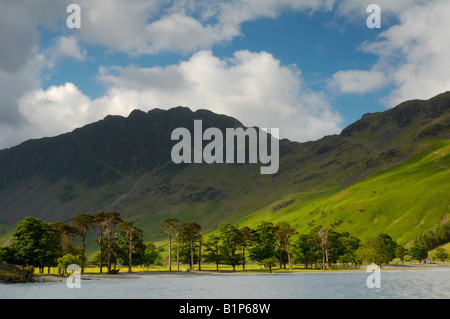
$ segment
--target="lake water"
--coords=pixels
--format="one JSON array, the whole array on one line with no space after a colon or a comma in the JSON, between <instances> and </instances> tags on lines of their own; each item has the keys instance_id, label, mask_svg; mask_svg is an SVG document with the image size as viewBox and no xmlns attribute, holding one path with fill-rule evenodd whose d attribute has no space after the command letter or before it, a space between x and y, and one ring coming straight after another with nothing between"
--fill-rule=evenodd
<instances>
[{"instance_id":1,"label":"lake water","mask_svg":"<svg viewBox=\"0 0 450 319\"><path fill-rule=\"evenodd\" d=\"M370 274L365 272L348 272L279 274L201 275L151 277L127 279L93 280L81 280L81 288L68 289L66 282L56 282L25 284L0 284L0 299L40 298L89 299L98 299L102 298L115 299L267 299L374 299L382 298L397 299L414 299L418 298L437 299L450 299L450 268L441 267L432 270L388 271L382 271L380 275L381 288L368 288L366 281Z\"/></svg>"}]
</instances>

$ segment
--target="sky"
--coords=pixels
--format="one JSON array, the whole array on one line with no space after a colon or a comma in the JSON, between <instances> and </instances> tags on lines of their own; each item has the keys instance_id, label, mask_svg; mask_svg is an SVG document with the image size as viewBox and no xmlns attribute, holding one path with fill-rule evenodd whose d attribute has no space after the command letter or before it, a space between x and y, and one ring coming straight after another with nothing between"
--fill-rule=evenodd
<instances>
[{"instance_id":1,"label":"sky","mask_svg":"<svg viewBox=\"0 0 450 319\"><path fill-rule=\"evenodd\" d=\"M0 0L0 149L12 147L28 139L55 136L102 119L108 115L128 116L132 110L168 109L185 105L193 110L205 109L235 117L245 125L280 129L280 137L300 142L315 140L327 135L337 134L367 113L382 112L410 99L428 99L450 89L450 1L446 0L313 0L77 0ZM373 12L366 9L374 2L380 9L381 28L369 28L367 22ZM80 28L71 28L75 11L67 10L72 3L80 7Z\"/></svg>"}]
</instances>

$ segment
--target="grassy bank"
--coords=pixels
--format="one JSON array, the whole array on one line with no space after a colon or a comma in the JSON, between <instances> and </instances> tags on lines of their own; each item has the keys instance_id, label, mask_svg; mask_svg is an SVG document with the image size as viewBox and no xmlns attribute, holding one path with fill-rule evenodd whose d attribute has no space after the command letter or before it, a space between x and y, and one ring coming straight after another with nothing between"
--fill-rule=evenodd
<instances>
[{"instance_id":1,"label":"grassy bank","mask_svg":"<svg viewBox=\"0 0 450 319\"><path fill-rule=\"evenodd\" d=\"M218 272L216 266L211 264L201 266L201 270L198 270L198 267L194 267L194 273L224 274L222 273L239 274L264 273L269 273L269 270L259 265L247 265L245 270L237 266L235 271L229 266L221 265ZM322 272L327 273L332 272L359 271L366 272L366 266L364 265L359 267L351 266L347 268L345 267L333 267L329 270L324 270L316 268L309 268L305 269L303 265L294 265L292 270L276 267L272 268L272 273L288 274L289 273L317 273ZM170 273L168 267L159 266L147 267L136 266L132 268L132 273L157 273L159 274L163 272ZM425 266L424 264L408 262L404 263L391 263L393 264L383 266L382 269L394 268L407 269L421 268ZM46 267L44 273L40 273L35 269L35 276L50 275L58 275L58 269L51 267L49 273ZM85 274L100 274L100 267L85 267ZM118 266L115 268L120 270L118 274L123 274L128 273L128 267ZM437 263L432 265L428 265L430 268L438 266L443 267L450 267L450 263ZM182 264L179 271L189 273L189 265ZM172 272L178 272L176 265L172 268ZM107 274L106 266L103 270L103 274Z\"/></svg>"}]
</instances>

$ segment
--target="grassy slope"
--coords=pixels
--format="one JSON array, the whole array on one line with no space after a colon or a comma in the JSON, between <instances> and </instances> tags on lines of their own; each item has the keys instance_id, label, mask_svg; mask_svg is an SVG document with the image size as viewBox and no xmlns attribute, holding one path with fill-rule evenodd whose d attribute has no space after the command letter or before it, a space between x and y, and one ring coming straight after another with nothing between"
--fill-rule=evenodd
<instances>
[{"instance_id":1,"label":"grassy slope","mask_svg":"<svg viewBox=\"0 0 450 319\"><path fill-rule=\"evenodd\" d=\"M284 202L295 199L293 204L274 212L275 205L271 205L239 220L240 225L256 226L263 220L279 221L286 220L297 226L297 231L306 232L317 225L330 226L335 223L335 229L340 232L347 231L361 238L383 232L388 234L402 244L406 244L425 231L430 229L444 219L450 212L450 141L440 140L422 146L423 151L405 162L374 174L342 190L328 193L303 193L287 196Z\"/></svg>"},{"instance_id":2,"label":"grassy slope","mask_svg":"<svg viewBox=\"0 0 450 319\"><path fill-rule=\"evenodd\" d=\"M434 262L436 263L436 262L440 263L441 261L437 259L435 255L438 248L442 248L447 251L446 252L450 254L450 242L449 242L434 249L430 251L429 252L428 256L433 259Z\"/></svg>"}]
</instances>

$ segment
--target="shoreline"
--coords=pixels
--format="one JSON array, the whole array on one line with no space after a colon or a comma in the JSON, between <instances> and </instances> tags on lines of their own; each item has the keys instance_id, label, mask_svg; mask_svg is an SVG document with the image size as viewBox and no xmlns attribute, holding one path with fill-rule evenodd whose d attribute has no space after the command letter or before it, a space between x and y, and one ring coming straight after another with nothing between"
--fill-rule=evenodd
<instances>
[{"instance_id":1,"label":"shoreline","mask_svg":"<svg viewBox=\"0 0 450 319\"><path fill-rule=\"evenodd\" d=\"M305 269L287 270L270 272L258 271L237 271L235 272L226 270L212 271L208 270L192 271L155 271L125 272L116 274L98 273L89 273L80 275L81 280L106 280L129 279L139 279L153 277L176 277L199 276L207 276L216 275L225 276L254 275L278 275L301 274L306 274L349 273L366 272L366 265L359 268L333 270ZM431 265L389 265L381 267L381 272L412 271L450 271L450 264L433 264ZM56 275L37 275L34 282L59 282L66 281L68 277L64 277Z\"/></svg>"}]
</instances>

